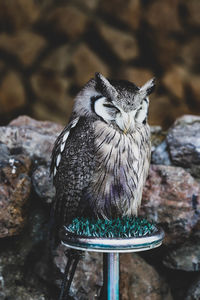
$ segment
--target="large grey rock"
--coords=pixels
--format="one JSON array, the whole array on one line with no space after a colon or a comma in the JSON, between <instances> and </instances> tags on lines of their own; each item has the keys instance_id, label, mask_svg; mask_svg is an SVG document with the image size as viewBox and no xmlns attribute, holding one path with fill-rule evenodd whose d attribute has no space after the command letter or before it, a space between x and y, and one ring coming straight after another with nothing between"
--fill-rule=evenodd
<instances>
[{"instance_id":1,"label":"large grey rock","mask_svg":"<svg viewBox=\"0 0 200 300\"><path fill-rule=\"evenodd\" d=\"M200 185L192 176L181 167L158 165L151 165L149 176L144 189L141 211L141 215L145 216L154 221L161 224L164 227L166 235L164 242L166 244L175 244L182 243L194 233L193 231L200 220L200 201L199 197L200 191Z\"/></svg>"},{"instance_id":2,"label":"large grey rock","mask_svg":"<svg viewBox=\"0 0 200 300\"><path fill-rule=\"evenodd\" d=\"M51 156L51 152L56 138L62 129L62 126L52 122L43 121L37 121L26 116L21 116L11 122L8 126L0 127L0 141L6 145L12 152L22 152L29 156L36 165L38 161L42 162L49 163Z\"/></svg>"},{"instance_id":3,"label":"large grey rock","mask_svg":"<svg viewBox=\"0 0 200 300\"><path fill-rule=\"evenodd\" d=\"M102 256L100 253L86 252L84 256L79 263L72 283L70 293L74 300L79 300L98 299L97 297L100 293L101 286L103 285L102 278ZM60 245L57 249L57 255L54 260L55 264L61 271L63 274L67 260L67 259L63 251L67 249ZM57 281L57 283L60 287L61 280Z\"/></svg>"},{"instance_id":4,"label":"large grey rock","mask_svg":"<svg viewBox=\"0 0 200 300\"><path fill-rule=\"evenodd\" d=\"M45 202L46 203L51 203L55 195L55 189L53 185L53 181L51 176L50 175L50 171L49 166L48 166L40 165L42 166L38 166L36 170L33 172L32 179L32 183L35 191L39 198Z\"/></svg>"},{"instance_id":5,"label":"large grey rock","mask_svg":"<svg viewBox=\"0 0 200 300\"><path fill-rule=\"evenodd\" d=\"M162 143L155 148L155 152L154 150L152 154L151 160L153 164L167 165L171 165L171 162L169 154L167 150L167 145L166 141L163 141Z\"/></svg>"},{"instance_id":6,"label":"large grey rock","mask_svg":"<svg viewBox=\"0 0 200 300\"><path fill-rule=\"evenodd\" d=\"M176 165L184 167L189 169L192 174L197 177L200 177L200 116L186 115L177 120L169 131L166 138L169 151L172 162Z\"/></svg>"},{"instance_id":7,"label":"large grey rock","mask_svg":"<svg viewBox=\"0 0 200 300\"><path fill-rule=\"evenodd\" d=\"M172 298L169 287L165 281L157 272L154 268L144 261L141 257L136 254L120 254L120 291L121 299L126 300L141 300L145 299L166 300L171 300Z\"/></svg>"},{"instance_id":8,"label":"large grey rock","mask_svg":"<svg viewBox=\"0 0 200 300\"><path fill-rule=\"evenodd\" d=\"M163 261L164 265L171 269L187 271L200 271L200 243L196 242L193 243L195 244L189 243L185 244L180 247L170 251L164 259Z\"/></svg>"}]
</instances>

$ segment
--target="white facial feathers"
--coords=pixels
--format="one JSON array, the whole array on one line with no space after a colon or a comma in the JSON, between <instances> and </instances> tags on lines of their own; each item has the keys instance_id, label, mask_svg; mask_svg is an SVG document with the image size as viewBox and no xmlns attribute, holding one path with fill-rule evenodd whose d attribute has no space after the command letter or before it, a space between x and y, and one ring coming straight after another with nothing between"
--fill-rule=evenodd
<instances>
[{"instance_id":1,"label":"white facial feathers","mask_svg":"<svg viewBox=\"0 0 200 300\"><path fill-rule=\"evenodd\" d=\"M102 98L96 99L94 105L94 109L95 113L99 116L106 122L108 122L115 119L115 116L118 110L119 109L115 108L112 104L109 104L105 97L100 97Z\"/></svg>"}]
</instances>

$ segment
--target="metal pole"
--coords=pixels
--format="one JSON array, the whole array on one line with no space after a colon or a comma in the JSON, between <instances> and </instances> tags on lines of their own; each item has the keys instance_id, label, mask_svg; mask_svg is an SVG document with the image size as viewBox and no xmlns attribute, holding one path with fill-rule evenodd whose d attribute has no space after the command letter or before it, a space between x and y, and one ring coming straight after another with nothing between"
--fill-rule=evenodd
<instances>
[{"instance_id":1,"label":"metal pole","mask_svg":"<svg viewBox=\"0 0 200 300\"><path fill-rule=\"evenodd\" d=\"M107 266L107 300L119 300L119 253L108 253L107 256L108 263Z\"/></svg>"}]
</instances>

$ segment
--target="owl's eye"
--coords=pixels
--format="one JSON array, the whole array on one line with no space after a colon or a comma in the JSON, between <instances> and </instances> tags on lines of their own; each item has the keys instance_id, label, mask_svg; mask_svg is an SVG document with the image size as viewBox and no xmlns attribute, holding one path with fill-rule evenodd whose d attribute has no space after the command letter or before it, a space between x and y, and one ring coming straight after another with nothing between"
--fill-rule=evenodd
<instances>
[{"instance_id":1,"label":"owl's eye","mask_svg":"<svg viewBox=\"0 0 200 300\"><path fill-rule=\"evenodd\" d=\"M120 110L115 106L109 103L104 103L103 106L117 111L118 112L120 112Z\"/></svg>"}]
</instances>

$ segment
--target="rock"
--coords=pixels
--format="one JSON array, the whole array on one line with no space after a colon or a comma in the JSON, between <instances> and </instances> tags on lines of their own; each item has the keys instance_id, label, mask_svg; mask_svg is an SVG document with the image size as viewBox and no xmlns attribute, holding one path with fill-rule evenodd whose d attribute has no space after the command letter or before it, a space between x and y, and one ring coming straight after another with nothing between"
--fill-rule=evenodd
<instances>
[{"instance_id":1,"label":"rock","mask_svg":"<svg viewBox=\"0 0 200 300\"><path fill-rule=\"evenodd\" d=\"M123 31L119 30L118 30L107 25L101 24L99 24L98 28L101 35L112 50L121 60L126 61L137 58L139 54L138 44L136 39L133 35Z\"/></svg>"},{"instance_id":2,"label":"rock","mask_svg":"<svg viewBox=\"0 0 200 300\"><path fill-rule=\"evenodd\" d=\"M78 265L71 287L70 291L70 295L76 300L85 299L97 299L100 292L101 287L103 283L102 280L102 256L100 253L90 252L85 252L84 258L82 258ZM63 274L67 260L63 251L67 249L62 246L57 247L57 255L54 260L55 264L61 271ZM58 283L60 288L61 280Z\"/></svg>"},{"instance_id":3,"label":"rock","mask_svg":"<svg viewBox=\"0 0 200 300\"><path fill-rule=\"evenodd\" d=\"M41 165L34 171L32 177L32 181L33 187L36 193L40 199L49 204L50 203L52 202L55 195L55 187L54 189L52 177L50 177L50 167L43 166Z\"/></svg>"},{"instance_id":4,"label":"rock","mask_svg":"<svg viewBox=\"0 0 200 300\"><path fill-rule=\"evenodd\" d=\"M67 114L68 104L71 111L72 102L69 99L68 94L67 96L67 91L69 87L69 83L67 79L64 76L55 74L48 74L50 73L43 71L45 72L41 72L33 74L31 78L31 82L33 90L34 91L36 96L39 100L47 105L57 109L63 112L64 110Z\"/></svg>"},{"instance_id":5,"label":"rock","mask_svg":"<svg viewBox=\"0 0 200 300\"><path fill-rule=\"evenodd\" d=\"M32 65L35 61L38 56L41 52L46 46L46 40L41 36L37 34L27 30L23 30L13 34L0 33L0 49L2 49L17 57L24 66L28 67Z\"/></svg>"},{"instance_id":6,"label":"rock","mask_svg":"<svg viewBox=\"0 0 200 300\"><path fill-rule=\"evenodd\" d=\"M29 203L30 207L28 214L28 223L25 227L22 234L21 234L16 237L11 237L8 239L1 239L0 271L0 299L25 300L42 300L46 299L51 300L58 299L54 297L53 288L55 291L55 286L45 286L44 282L41 285L35 272L35 266L37 261L41 256L44 251L44 243L40 242L47 236L46 229L46 223L47 221L44 215L44 211L42 212L40 205L31 205L34 203ZM49 270L49 275L51 274L51 270Z\"/></svg>"},{"instance_id":7,"label":"rock","mask_svg":"<svg viewBox=\"0 0 200 300\"><path fill-rule=\"evenodd\" d=\"M0 90L0 104L1 110L0 114L12 112L15 110L22 108L25 104L26 102L26 98L24 88L19 73L13 71L9 71L4 77L2 83L1 81Z\"/></svg>"},{"instance_id":8,"label":"rock","mask_svg":"<svg viewBox=\"0 0 200 300\"><path fill-rule=\"evenodd\" d=\"M120 257L120 289L121 299L126 300L144 300L142 299L168 300L172 299L169 288L163 278L158 274L154 268L146 263L141 257L136 254L121 254Z\"/></svg>"},{"instance_id":9,"label":"rock","mask_svg":"<svg viewBox=\"0 0 200 300\"><path fill-rule=\"evenodd\" d=\"M191 0L190 2L186 1L185 0L184 6L185 4L185 9L187 10L187 14L183 17L185 17L185 21L191 26L195 27L199 27L200 25L200 2L197 0Z\"/></svg>"},{"instance_id":10,"label":"rock","mask_svg":"<svg viewBox=\"0 0 200 300\"><path fill-rule=\"evenodd\" d=\"M82 43L75 52L72 58L72 62L74 66L75 70L75 79L78 85L81 86L85 85L85 83L89 80L94 77L94 72L98 72L102 73L105 77L108 77L109 72L107 66L97 57L95 53L90 50L86 45Z\"/></svg>"},{"instance_id":11,"label":"rock","mask_svg":"<svg viewBox=\"0 0 200 300\"><path fill-rule=\"evenodd\" d=\"M26 218L25 215L25 210L30 193L31 183L28 173L30 170L31 163L30 159L23 155L10 155L8 150L4 144L0 143L0 153L3 154L0 158L0 208L1 206L0 215L0 238L5 237L12 236L20 233L25 223Z\"/></svg>"},{"instance_id":12,"label":"rock","mask_svg":"<svg viewBox=\"0 0 200 300\"><path fill-rule=\"evenodd\" d=\"M186 97L188 97L188 105L193 112L196 113L200 111L200 88L199 84L200 80L200 76L196 75L188 74L188 75L186 83L186 88L187 92L188 92Z\"/></svg>"},{"instance_id":13,"label":"rock","mask_svg":"<svg viewBox=\"0 0 200 300\"><path fill-rule=\"evenodd\" d=\"M181 48L179 52L179 58L182 59L183 64L188 68L192 71L190 72L198 71L199 73L199 65L195 63L200 60L200 54L198 50L200 46L200 38L197 34L197 36L192 37L189 39L187 41Z\"/></svg>"},{"instance_id":14,"label":"rock","mask_svg":"<svg viewBox=\"0 0 200 300\"><path fill-rule=\"evenodd\" d=\"M68 123L71 113L72 108L70 109L65 108L66 111L60 111L60 110L56 112L49 108L47 104L43 103L39 102L41 101L36 101L34 104L33 102L31 106L32 116L35 118L42 121L49 120L56 123L65 125Z\"/></svg>"},{"instance_id":15,"label":"rock","mask_svg":"<svg viewBox=\"0 0 200 300\"><path fill-rule=\"evenodd\" d=\"M85 0L84 2L81 0L75 0L74 2L76 1L85 8L91 10L91 11L96 10L96 9L98 5L99 0Z\"/></svg>"},{"instance_id":16,"label":"rock","mask_svg":"<svg viewBox=\"0 0 200 300\"><path fill-rule=\"evenodd\" d=\"M47 15L46 20L49 25L47 26L52 26L53 30L57 32L58 33L62 33L67 35L70 39L74 39L78 38L81 34L83 34L86 29L88 23L88 19L86 15L73 5L66 5L64 6L56 7Z\"/></svg>"},{"instance_id":17,"label":"rock","mask_svg":"<svg viewBox=\"0 0 200 300\"><path fill-rule=\"evenodd\" d=\"M180 2L180 0L167 0L163 3L162 3L158 0L156 0L151 3L146 11L145 18L146 21L152 26L155 31L167 32L174 31L180 31L181 27L179 21L179 14L178 10Z\"/></svg>"},{"instance_id":18,"label":"rock","mask_svg":"<svg viewBox=\"0 0 200 300\"><path fill-rule=\"evenodd\" d=\"M34 164L38 164L40 162L49 163L51 156L51 152L56 138L61 131L63 127L60 125L51 122L43 121L37 121L26 116L22 116L14 120L6 127L0 127L0 141L6 144L8 148L12 150L12 153L23 152L31 158Z\"/></svg>"},{"instance_id":19,"label":"rock","mask_svg":"<svg viewBox=\"0 0 200 300\"><path fill-rule=\"evenodd\" d=\"M174 109L169 97L168 96L164 96L152 95L150 100L149 113L149 124L152 125L158 125L160 124L165 130L173 121L173 111Z\"/></svg>"},{"instance_id":20,"label":"rock","mask_svg":"<svg viewBox=\"0 0 200 300\"><path fill-rule=\"evenodd\" d=\"M165 73L163 78L162 81L164 86L173 94L177 97L181 99L184 97L184 87L186 79L185 80L186 74L186 72L184 68L174 65Z\"/></svg>"},{"instance_id":21,"label":"rock","mask_svg":"<svg viewBox=\"0 0 200 300\"><path fill-rule=\"evenodd\" d=\"M195 226L199 222L200 198L198 197L200 190L200 184L187 172L183 168L171 166L155 165L151 165L149 175L143 193L143 198L141 210L141 215L146 216L151 220L162 225L165 231L166 235L164 242L166 244L176 244L183 243L186 239L190 237ZM194 204L194 195L198 196L197 197Z\"/></svg>"},{"instance_id":22,"label":"rock","mask_svg":"<svg viewBox=\"0 0 200 300\"><path fill-rule=\"evenodd\" d=\"M200 116L186 115L176 120L176 121L172 127L168 132L166 139L171 159L174 164L189 169L192 174L197 177L200 177Z\"/></svg>"},{"instance_id":23,"label":"rock","mask_svg":"<svg viewBox=\"0 0 200 300\"><path fill-rule=\"evenodd\" d=\"M126 68L120 72L122 78L131 82L134 82L136 85L141 86L147 82L150 79L154 77L152 72L150 70L143 68L136 68L128 67Z\"/></svg>"},{"instance_id":24,"label":"rock","mask_svg":"<svg viewBox=\"0 0 200 300\"><path fill-rule=\"evenodd\" d=\"M103 13L105 13L109 14L111 18L116 18L118 19L127 25L132 29L134 30L138 29L140 22L142 10L141 12L141 5L139 0L130 0L126 1L126 5L124 5L124 1L122 0L112 0L108 1L104 0L100 2L100 9L101 9Z\"/></svg>"},{"instance_id":25,"label":"rock","mask_svg":"<svg viewBox=\"0 0 200 300\"><path fill-rule=\"evenodd\" d=\"M182 50L182 45L181 45L179 40L175 38L171 35L170 34L157 32L154 30L153 38L151 38L152 46L153 44L153 50L152 48L153 53L156 58L156 63L158 63L163 71L167 69L174 64L175 60L179 57Z\"/></svg>"},{"instance_id":26,"label":"rock","mask_svg":"<svg viewBox=\"0 0 200 300\"><path fill-rule=\"evenodd\" d=\"M68 43L53 50L53 52L48 55L44 60L42 63L42 67L45 69L53 72L62 73L65 71L70 62L70 51Z\"/></svg>"},{"instance_id":27,"label":"rock","mask_svg":"<svg viewBox=\"0 0 200 300\"><path fill-rule=\"evenodd\" d=\"M34 0L18 0L14 1L0 1L0 24L3 24L3 28L18 30L29 26L33 23L38 19L40 13L39 8Z\"/></svg>"},{"instance_id":28,"label":"rock","mask_svg":"<svg viewBox=\"0 0 200 300\"><path fill-rule=\"evenodd\" d=\"M185 298L183 299L186 300L196 300L200 299L200 276L198 276L191 286L189 288L187 292L187 294Z\"/></svg>"},{"instance_id":29,"label":"rock","mask_svg":"<svg viewBox=\"0 0 200 300\"><path fill-rule=\"evenodd\" d=\"M192 243L187 243L178 248L171 250L163 260L164 265L169 268L171 269L180 270L191 272L196 271L200 271L200 259L199 255L200 251L200 245L197 241L197 243L191 244Z\"/></svg>"},{"instance_id":30,"label":"rock","mask_svg":"<svg viewBox=\"0 0 200 300\"><path fill-rule=\"evenodd\" d=\"M170 158L169 154L167 150L167 145L166 141L163 141L160 145L156 147L152 154L151 161L154 164L166 165L170 165L172 164Z\"/></svg>"},{"instance_id":31,"label":"rock","mask_svg":"<svg viewBox=\"0 0 200 300\"><path fill-rule=\"evenodd\" d=\"M165 139L166 133L163 131L161 126L152 126L150 127L151 133L151 149L152 153L157 147L157 146L161 144L161 142Z\"/></svg>"},{"instance_id":32,"label":"rock","mask_svg":"<svg viewBox=\"0 0 200 300\"><path fill-rule=\"evenodd\" d=\"M120 296L123 300L134 299L153 299L159 300L163 299L170 300L172 299L170 293L169 288L165 282L155 270L154 268L149 265L141 258L135 254L120 254ZM71 287L71 296L73 296L75 300L82 299L96 299L100 292L101 287L103 283L102 272L102 255L98 253L86 252L79 264ZM63 253L64 249L63 246L59 246L57 250L57 255L54 260L56 265L63 273L67 260Z\"/></svg>"}]
</instances>

